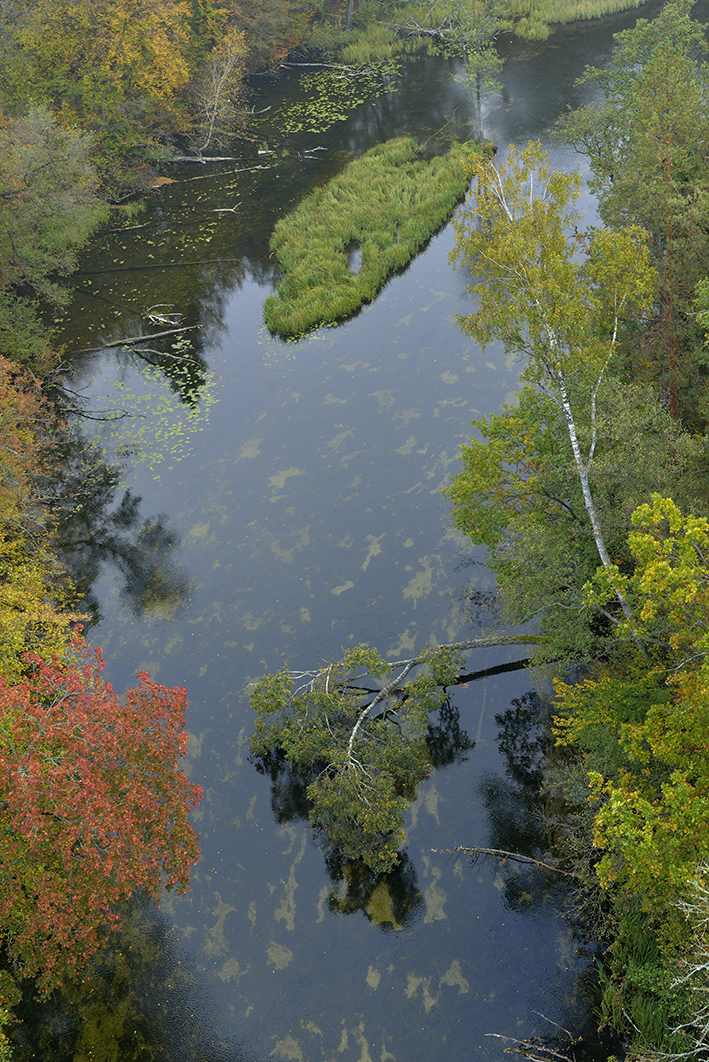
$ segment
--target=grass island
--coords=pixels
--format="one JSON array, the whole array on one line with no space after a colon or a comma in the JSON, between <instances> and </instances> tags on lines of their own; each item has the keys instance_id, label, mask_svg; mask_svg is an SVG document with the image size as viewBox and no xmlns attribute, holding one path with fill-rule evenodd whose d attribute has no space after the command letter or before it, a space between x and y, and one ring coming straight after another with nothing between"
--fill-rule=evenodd
<instances>
[{"instance_id":1,"label":"grass island","mask_svg":"<svg viewBox=\"0 0 709 1062\"><path fill-rule=\"evenodd\" d=\"M372 301L392 274L404 268L450 217L456 205L464 199L471 175L471 156L482 151L476 143L454 143L447 154L425 158L424 148L411 137L398 137L373 148L347 165L342 173L309 195L294 212L277 222L270 245L283 271L277 294L266 298L264 313L269 331L284 338L295 338L323 324L335 322L355 314L362 304Z\"/></svg>"}]
</instances>

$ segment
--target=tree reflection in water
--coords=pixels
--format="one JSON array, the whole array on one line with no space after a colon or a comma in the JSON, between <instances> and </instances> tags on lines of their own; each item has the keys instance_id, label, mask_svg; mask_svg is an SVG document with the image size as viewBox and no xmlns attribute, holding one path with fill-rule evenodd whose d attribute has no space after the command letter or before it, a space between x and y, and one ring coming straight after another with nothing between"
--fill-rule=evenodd
<instances>
[{"instance_id":1,"label":"tree reflection in water","mask_svg":"<svg viewBox=\"0 0 709 1062\"><path fill-rule=\"evenodd\" d=\"M342 860L337 852L329 852L325 858L327 869L334 886L328 901L329 911L348 915L362 910L370 922L377 924L384 931L399 931L410 926L423 913L424 901L417 885L417 871L406 852L401 853L397 866L388 873L375 873L361 861Z\"/></svg>"},{"instance_id":2,"label":"tree reflection in water","mask_svg":"<svg viewBox=\"0 0 709 1062\"><path fill-rule=\"evenodd\" d=\"M499 732L498 745L507 762L505 778L489 774L480 783L478 789L488 814L489 826L489 847L501 849L535 857L546 850L548 841L538 813L543 764L546 750L548 710L534 691L513 700L506 711L494 716Z\"/></svg>"},{"instance_id":3,"label":"tree reflection in water","mask_svg":"<svg viewBox=\"0 0 709 1062\"><path fill-rule=\"evenodd\" d=\"M81 599L80 608L90 616L90 626L102 618L99 602L92 589L105 565L111 565L119 574L121 581L120 591L123 601L135 616L149 614L174 617L190 592L190 580L184 569L174 559L180 544L180 536L169 528L166 515L140 516L141 497L126 489L117 505L121 474L119 469L107 463L98 449L89 445L82 434L74 432L66 442L60 483L54 484L56 521L54 548L65 565Z\"/></svg>"},{"instance_id":4,"label":"tree reflection in water","mask_svg":"<svg viewBox=\"0 0 709 1062\"><path fill-rule=\"evenodd\" d=\"M124 916L121 932L112 934L107 947L93 963L88 976L54 992L48 1001L39 1004L32 998L31 981L17 1010L18 1023L11 1029L14 1062L38 1058L61 1062L202 1062L254 1062L224 1030L194 962L182 950L166 920L154 906L135 899Z\"/></svg>"},{"instance_id":5,"label":"tree reflection in water","mask_svg":"<svg viewBox=\"0 0 709 1062\"><path fill-rule=\"evenodd\" d=\"M542 774L549 742L549 706L532 690L519 698L513 699L506 711L495 716L499 734L497 744L506 761L506 778L494 773L484 776L476 787L487 813L488 836L484 847L554 863L549 853L551 841L542 812ZM529 906L544 904L556 896L558 903L557 889L567 887L567 879L555 872L520 862L501 859L500 864L500 887L504 887L505 904L511 909L522 910ZM524 666L524 661L513 665L501 665L498 671Z\"/></svg>"},{"instance_id":6,"label":"tree reflection in water","mask_svg":"<svg viewBox=\"0 0 709 1062\"><path fill-rule=\"evenodd\" d=\"M400 853L398 865L389 873L375 873L361 861L344 859L338 850L328 846L321 835L325 862L333 887L328 903L330 910L345 914L361 911L384 930L400 930L413 921L422 909L423 900L417 886L417 872L407 853ZM297 820L308 820L311 809L306 787L317 777L322 765L305 770L289 763L282 751L277 749L265 755L251 758L258 772L271 777L271 809L275 820L280 824ZM439 768L464 761L474 743L461 727L459 710L447 698L430 724L425 738L432 766Z\"/></svg>"},{"instance_id":7,"label":"tree reflection in water","mask_svg":"<svg viewBox=\"0 0 709 1062\"><path fill-rule=\"evenodd\" d=\"M445 701L439 710L437 723L432 721L429 725L425 740L432 766L438 769L467 761L469 751L473 748L475 743L460 725L460 710L452 704L447 696Z\"/></svg>"},{"instance_id":8,"label":"tree reflection in water","mask_svg":"<svg viewBox=\"0 0 709 1062\"><path fill-rule=\"evenodd\" d=\"M563 1025L556 1025L537 1010L533 1038L522 1041L509 1040L505 1050L544 1062L578 1059L587 1062L601 1062L619 1051L620 1045L609 1030L599 1030L594 1016L600 999L597 969L594 962L599 950L577 912L579 895L570 878L554 871L511 861L496 860L505 907L532 917L543 907L551 905L559 915L565 910L569 935L560 934L559 971L570 968L570 956L586 958L587 964L569 985L550 986L559 1012L564 1014ZM488 815L489 829L487 846L532 857L553 863L553 822L546 814L544 785L553 746L550 725L553 706L532 690L513 700L506 711L495 716L498 732L498 746L506 761L506 778L490 774L477 786Z\"/></svg>"}]
</instances>

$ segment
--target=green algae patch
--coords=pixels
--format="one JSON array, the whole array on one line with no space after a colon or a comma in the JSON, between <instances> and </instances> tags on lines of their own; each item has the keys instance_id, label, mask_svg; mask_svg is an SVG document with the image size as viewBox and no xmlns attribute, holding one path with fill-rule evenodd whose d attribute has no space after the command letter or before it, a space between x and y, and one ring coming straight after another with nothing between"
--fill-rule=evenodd
<instances>
[{"instance_id":1,"label":"green algae patch","mask_svg":"<svg viewBox=\"0 0 709 1062\"><path fill-rule=\"evenodd\" d=\"M465 196L470 180L470 158L480 150L475 144L453 144L447 155L425 158L423 148L411 137L400 137L377 146L349 164L342 173L311 194L294 213L280 220L275 228L270 245L284 273L276 294L266 299L264 313L269 331L284 338L295 338L319 326L339 321L354 314L365 303L372 301L390 276L405 267L436 231L449 219L455 207Z\"/></svg>"}]
</instances>

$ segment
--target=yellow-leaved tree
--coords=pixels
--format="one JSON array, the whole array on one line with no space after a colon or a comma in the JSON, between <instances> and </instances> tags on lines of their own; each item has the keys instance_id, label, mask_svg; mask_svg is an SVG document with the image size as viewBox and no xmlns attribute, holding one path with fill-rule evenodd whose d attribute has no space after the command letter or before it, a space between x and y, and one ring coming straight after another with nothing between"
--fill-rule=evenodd
<instances>
[{"instance_id":1,"label":"yellow-leaved tree","mask_svg":"<svg viewBox=\"0 0 709 1062\"><path fill-rule=\"evenodd\" d=\"M98 147L97 158L105 172L126 156L153 160L160 155L160 142L167 134L186 129L189 122L182 95L191 77L188 61L190 7L186 0L40 0L27 6L13 27L15 48L10 70L3 77L17 97L45 100L66 124L76 123L95 132Z\"/></svg>"},{"instance_id":2,"label":"yellow-leaved tree","mask_svg":"<svg viewBox=\"0 0 709 1062\"><path fill-rule=\"evenodd\" d=\"M558 683L561 711L556 723L560 742L588 750L590 797L598 802L593 841L602 854L597 873L605 887L615 883L641 898L649 912L661 910L690 886L699 864L709 858L709 520L682 513L673 500L657 494L635 511L629 543L636 565L633 574L624 574L614 565L602 568L586 589L586 604L615 619L619 639L629 641L629 656L625 663L574 686ZM620 592L635 614L632 627L614 605Z\"/></svg>"},{"instance_id":3,"label":"yellow-leaved tree","mask_svg":"<svg viewBox=\"0 0 709 1062\"><path fill-rule=\"evenodd\" d=\"M49 546L45 512L38 497L51 445L46 426L51 420L37 383L32 376L0 357L0 674L12 681L19 680L23 672L23 654L31 650L48 660L63 653L69 639L72 622L78 618L68 607L70 589Z\"/></svg>"}]
</instances>

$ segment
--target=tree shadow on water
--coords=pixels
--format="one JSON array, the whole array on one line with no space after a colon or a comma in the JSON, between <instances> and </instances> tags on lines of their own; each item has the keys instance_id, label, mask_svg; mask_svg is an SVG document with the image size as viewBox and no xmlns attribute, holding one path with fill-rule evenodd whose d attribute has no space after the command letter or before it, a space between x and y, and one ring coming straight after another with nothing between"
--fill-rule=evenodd
<instances>
[{"instance_id":1,"label":"tree shadow on water","mask_svg":"<svg viewBox=\"0 0 709 1062\"><path fill-rule=\"evenodd\" d=\"M160 912L152 904L136 899L125 909L121 931L112 934L106 947L94 961L84 977L55 991L46 1001L36 1002L29 986L16 1012L18 1023L10 1029L14 1062L42 1059L46 1062L254 1062L254 1056L243 1049L216 1011L196 964L184 950Z\"/></svg>"},{"instance_id":2,"label":"tree shadow on water","mask_svg":"<svg viewBox=\"0 0 709 1062\"><path fill-rule=\"evenodd\" d=\"M93 590L104 566L111 567L119 574L121 598L134 616L154 615L160 618L173 617L189 596L191 581L185 570L175 559L181 543L180 536L170 528L166 515L143 516L140 510L142 498L126 489L119 501L120 470L106 462L98 450L87 445L82 436L76 436L67 443L61 483L56 487L54 548L64 564L80 598L79 608L90 616L89 626L99 622L102 617L99 602Z\"/></svg>"}]
</instances>

